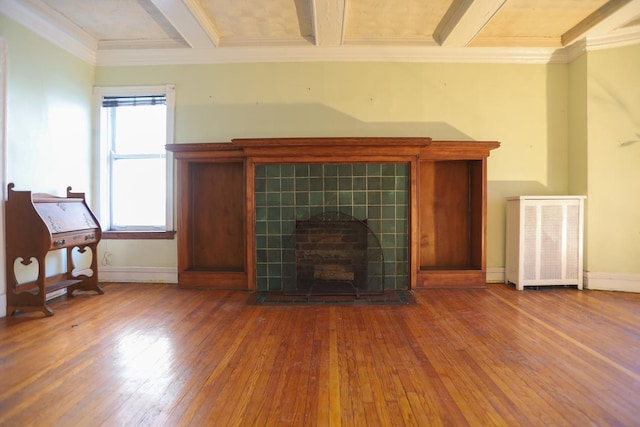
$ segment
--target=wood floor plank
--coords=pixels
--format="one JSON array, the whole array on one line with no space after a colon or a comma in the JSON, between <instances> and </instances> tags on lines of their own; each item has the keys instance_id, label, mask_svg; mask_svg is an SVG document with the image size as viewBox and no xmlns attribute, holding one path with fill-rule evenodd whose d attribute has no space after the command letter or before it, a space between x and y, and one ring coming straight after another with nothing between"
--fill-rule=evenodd
<instances>
[{"instance_id":1,"label":"wood floor plank","mask_svg":"<svg viewBox=\"0 0 640 427\"><path fill-rule=\"evenodd\" d=\"M56 315L46 318L40 313L24 313L0 320L0 425L17 426L137 425L142 426L235 425L239 426L308 425L337 426L366 425L395 426L532 425L638 425L640 408L640 294L565 289L517 291L507 285L489 285L487 289L429 290L415 292L416 304L383 306L330 304L268 306L247 304L248 294L236 291L187 290L164 284L105 284L105 295L88 294L50 302Z\"/></svg>"}]
</instances>

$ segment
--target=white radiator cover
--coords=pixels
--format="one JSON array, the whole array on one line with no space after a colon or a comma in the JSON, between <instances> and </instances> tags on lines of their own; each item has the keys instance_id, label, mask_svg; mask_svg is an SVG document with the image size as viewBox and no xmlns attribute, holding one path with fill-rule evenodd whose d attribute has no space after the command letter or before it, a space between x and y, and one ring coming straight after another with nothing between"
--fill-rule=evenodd
<instances>
[{"instance_id":1,"label":"white radiator cover","mask_svg":"<svg viewBox=\"0 0 640 427\"><path fill-rule=\"evenodd\" d=\"M506 243L505 282L514 284L519 291L529 286L575 285L579 289L583 289L583 246L584 204L585 196L520 196L507 198Z\"/></svg>"}]
</instances>

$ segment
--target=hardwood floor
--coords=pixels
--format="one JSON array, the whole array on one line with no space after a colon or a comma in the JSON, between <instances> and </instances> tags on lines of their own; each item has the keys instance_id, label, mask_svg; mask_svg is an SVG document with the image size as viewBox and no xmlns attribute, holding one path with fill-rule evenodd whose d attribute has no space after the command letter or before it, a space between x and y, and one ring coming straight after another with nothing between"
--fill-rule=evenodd
<instances>
[{"instance_id":1,"label":"hardwood floor","mask_svg":"<svg viewBox=\"0 0 640 427\"><path fill-rule=\"evenodd\" d=\"M268 306L246 304L247 293L184 289L162 284L106 284L104 296L88 294L51 304L56 315L46 318L40 313L23 313L0 321L0 426L140 426L223 425L370 426L402 425L487 426L640 425L640 294L564 289L519 292L505 285L489 285L487 289L463 290L427 290L415 292L417 304L388 306L300 305Z\"/></svg>"}]
</instances>

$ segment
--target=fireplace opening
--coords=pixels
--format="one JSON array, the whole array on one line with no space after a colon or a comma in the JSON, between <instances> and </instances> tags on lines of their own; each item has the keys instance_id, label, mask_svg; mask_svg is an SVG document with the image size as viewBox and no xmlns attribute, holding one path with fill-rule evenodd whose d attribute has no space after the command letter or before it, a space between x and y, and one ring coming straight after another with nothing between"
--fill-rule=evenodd
<instances>
[{"instance_id":1,"label":"fireplace opening","mask_svg":"<svg viewBox=\"0 0 640 427\"><path fill-rule=\"evenodd\" d=\"M296 221L296 226L285 251L285 263L289 264L291 275L284 280L284 290L285 294L308 295L353 295L358 297L362 295L381 294L384 290L384 263L383 252L379 241L366 222L340 212L326 212L308 219Z\"/></svg>"}]
</instances>

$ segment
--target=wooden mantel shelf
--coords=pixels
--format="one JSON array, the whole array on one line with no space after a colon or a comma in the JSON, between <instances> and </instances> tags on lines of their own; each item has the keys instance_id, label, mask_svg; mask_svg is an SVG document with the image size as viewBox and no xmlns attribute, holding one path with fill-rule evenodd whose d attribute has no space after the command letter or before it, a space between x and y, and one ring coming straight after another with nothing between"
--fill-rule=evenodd
<instances>
[{"instance_id":1,"label":"wooden mantel shelf","mask_svg":"<svg viewBox=\"0 0 640 427\"><path fill-rule=\"evenodd\" d=\"M294 157L298 156L327 157L346 157L345 162L352 162L354 157L363 157L383 155L392 156L418 156L431 159L468 158L473 158L477 159L489 156L490 150L498 148L501 143L493 141L435 141L427 137L315 137L313 138L261 138L234 139L230 142L170 144L166 146L167 150L176 153L190 153L197 156L197 153L214 153L218 155L232 154L242 152L244 156L261 157ZM177 157L191 156L189 154L177 154Z\"/></svg>"},{"instance_id":2,"label":"wooden mantel shelf","mask_svg":"<svg viewBox=\"0 0 640 427\"><path fill-rule=\"evenodd\" d=\"M408 282L411 289L430 287L484 287L486 283L486 164L490 151L499 147L500 143L493 141L436 141L426 137L367 137L321 138L268 138L234 139L229 143L167 144L167 150L173 152L178 162L178 269L180 286L246 289L256 290L255 217L255 166L259 164L319 163L404 163L409 165L409 263Z\"/></svg>"}]
</instances>

